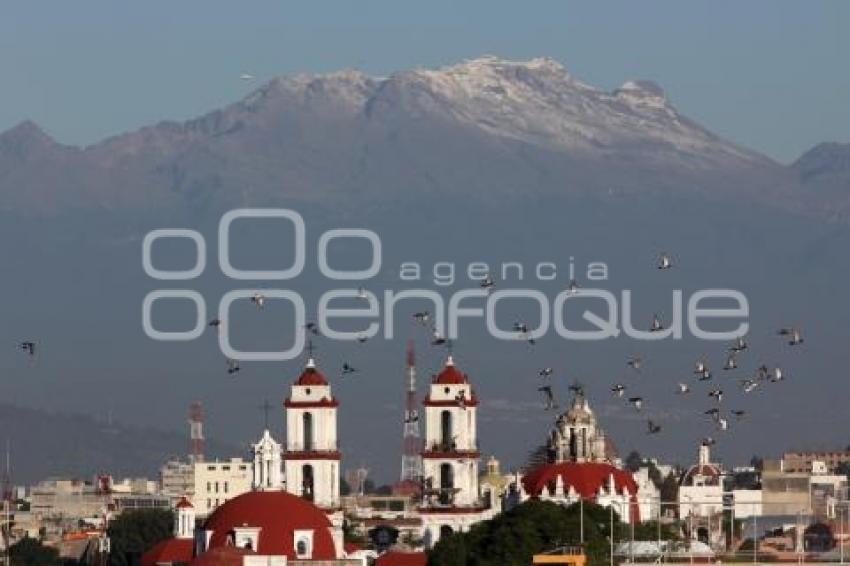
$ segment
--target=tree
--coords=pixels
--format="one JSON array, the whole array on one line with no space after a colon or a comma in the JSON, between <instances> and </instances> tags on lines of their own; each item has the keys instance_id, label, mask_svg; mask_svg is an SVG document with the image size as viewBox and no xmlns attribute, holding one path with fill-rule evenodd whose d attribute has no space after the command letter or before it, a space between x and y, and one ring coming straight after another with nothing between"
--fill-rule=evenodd
<instances>
[{"instance_id":1,"label":"tree","mask_svg":"<svg viewBox=\"0 0 850 566\"><path fill-rule=\"evenodd\" d=\"M525 465L523 467L523 471L527 472L547 463L550 461L550 450L546 444L538 446L529 452Z\"/></svg>"},{"instance_id":2,"label":"tree","mask_svg":"<svg viewBox=\"0 0 850 566\"><path fill-rule=\"evenodd\" d=\"M35 539L27 537L12 545L9 550L12 566L52 566L60 563L56 549L43 546L41 542Z\"/></svg>"},{"instance_id":3,"label":"tree","mask_svg":"<svg viewBox=\"0 0 850 566\"><path fill-rule=\"evenodd\" d=\"M545 501L530 500L490 520L477 523L468 532L458 533L442 537L429 553L429 564L437 566L497 566L526 565L531 563L532 555L567 545L576 545L580 544L581 505L575 504L568 507ZM584 517L585 550L590 566L603 566L608 564L611 509L586 502L583 506ZM623 528L618 515L613 513L615 533L618 538L628 531Z\"/></svg>"},{"instance_id":4,"label":"tree","mask_svg":"<svg viewBox=\"0 0 850 566\"><path fill-rule=\"evenodd\" d=\"M850 482L850 462L841 462L836 468L836 473L841 475L845 475Z\"/></svg>"},{"instance_id":5,"label":"tree","mask_svg":"<svg viewBox=\"0 0 850 566\"><path fill-rule=\"evenodd\" d=\"M111 522L108 529L111 545L110 563L114 566L129 566L137 564L140 557L160 541L170 538L173 534L174 516L173 511L162 509L141 509L123 512Z\"/></svg>"}]
</instances>

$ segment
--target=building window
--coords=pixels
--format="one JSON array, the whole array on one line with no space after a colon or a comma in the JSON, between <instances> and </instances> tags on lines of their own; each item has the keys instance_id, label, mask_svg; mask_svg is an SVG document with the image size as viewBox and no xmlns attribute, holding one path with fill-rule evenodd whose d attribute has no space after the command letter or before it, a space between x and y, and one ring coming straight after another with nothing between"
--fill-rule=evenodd
<instances>
[{"instance_id":1,"label":"building window","mask_svg":"<svg viewBox=\"0 0 850 566\"><path fill-rule=\"evenodd\" d=\"M444 410L441 414L441 444L442 450L451 450L453 442L452 416L450 411Z\"/></svg>"},{"instance_id":2,"label":"building window","mask_svg":"<svg viewBox=\"0 0 850 566\"><path fill-rule=\"evenodd\" d=\"M453 470L452 465L448 463L445 463L440 466L440 494L439 499L441 504L451 504L454 496L453 490L454 486L453 477Z\"/></svg>"},{"instance_id":3,"label":"building window","mask_svg":"<svg viewBox=\"0 0 850 566\"><path fill-rule=\"evenodd\" d=\"M297 542L296 549L296 553L298 558L302 558L306 556L308 552L308 547L306 539L301 539Z\"/></svg>"},{"instance_id":4,"label":"building window","mask_svg":"<svg viewBox=\"0 0 850 566\"><path fill-rule=\"evenodd\" d=\"M303 450L308 451L313 450L313 417L311 413L305 412L302 417L303 423Z\"/></svg>"},{"instance_id":5,"label":"building window","mask_svg":"<svg viewBox=\"0 0 850 566\"><path fill-rule=\"evenodd\" d=\"M302 497L312 502L314 498L314 490L313 467L309 464L305 464L302 468Z\"/></svg>"},{"instance_id":6,"label":"building window","mask_svg":"<svg viewBox=\"0 0 850 566\"><path fill-rule=\"evenodd\" d=\"M224 484L224 493L228 493L229 489L229 482L225 481Z\"/></svg>"},{"instance_id":7,"label":"building window","mask_svg":"<svg viewBox=\"0 0 850 566\"><path fill-rule=\"evenodd\" d=\"M207 491L209 494L212 490L212 487L211 482L207 482Z\"/></svg>"}]
</instances>

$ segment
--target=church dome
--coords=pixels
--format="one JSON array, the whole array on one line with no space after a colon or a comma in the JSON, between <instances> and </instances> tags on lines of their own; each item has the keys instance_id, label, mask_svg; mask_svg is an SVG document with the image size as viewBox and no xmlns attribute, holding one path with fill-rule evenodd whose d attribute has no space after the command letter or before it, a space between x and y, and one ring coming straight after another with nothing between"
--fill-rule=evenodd
<instances>
[{"instance_id":1,"label":"church dome","mask_svg":"<svg viewBox=\"0 0 850 566\"><path fill-rule=\"evenodd\" d=\"M445 367L434 379L433 383L443 385L464 384L468 383L468 379L466 375L455 367L454 362L451 356L449 356Z\"/></svg>"},{"instance_id":2,"label":"church dome","mask_svg":"<svg viewBox=\"0 0 850 566\"><path fill-rule=\"evenodd\" d=\"M331 525L325 513L308 501L283 491L257 491L245 493L228 501L217 509L206 521L204 529L212 532L207 550L230 545L234 528L245 527L260 528L257 547L254 551L262 555L284 555L291 560L296 558L294 534L296 530L313 530L312 560L332 560L336 558L336 551L331 532Z\"/></svg>"},{"instance_id":3,"label":"church dome","mask_svg":"<svg viewBox=\"0 0 850 566\"><path fill-rule=\"evenodd\" d=\"M691 486L700 485L704 486L719 485L723 475L722 471L719 466L709 463L704 463L691 466L683 476L681 482L681 486Z\"/></svg>"},{"instance_id":4,"label":"church dome","mask_svg":"<svg viewBox=\"0 0 850 566\"><path fill-rule=\"evenodd\" d=\"M606 463L590 463L563 462L542 465L532 470L522 478L523 486L526 492L533 496L538 496L545 490L554 490L554 485L559 476L563 483L565 492L572 489L585 500L594 500L601 489L608 490L612 476L615 490L618 494L624 494L626 490L631 495L635 495L638 489L637 484L630 473Z\"/></svg>"},{"instance_id":5,"label":"church dome","mask_svg":"<svg viewBox=\"0 0 850 566\"><path fill-rule=\"evenodd\" d=\"M304 386L324 386L328 385L327 379L325 377L316 367L314 362L311 358L307 363L302 373L294 384Z\"/></svg>"}]
</instances>

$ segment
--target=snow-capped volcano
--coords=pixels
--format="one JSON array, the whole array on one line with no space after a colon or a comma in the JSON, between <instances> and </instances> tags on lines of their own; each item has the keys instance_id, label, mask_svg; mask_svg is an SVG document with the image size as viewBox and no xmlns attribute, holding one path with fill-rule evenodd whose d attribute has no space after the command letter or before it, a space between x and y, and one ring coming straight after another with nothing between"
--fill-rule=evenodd
<instances>
[{"instance_id":1,"label":"snow-capped volcano","mask_svg":"<svg viewBox=\"0 0 850 566\"><path fill-rule=\"evenodd\" d=\"M60 145L33 133L35 125L15 129L0 146L0 189L7 209L80 206L157 208L188 203L272 202L292 198L321 203L342 198L401 200L452 195L468 199L565 197L573 195L699 194L716 200L728 195L790 208L823 206L800 197L801 178L768 158L722 139L680 113L656 83L630 79L611 92L583 83L552 58L516 62L485 56L438 69L404 70L382 78L350 70L318 75L308 74L275 78L233 105L185 122L166 122L114 137L84 149Z\"/></svg>"}]
</instances>

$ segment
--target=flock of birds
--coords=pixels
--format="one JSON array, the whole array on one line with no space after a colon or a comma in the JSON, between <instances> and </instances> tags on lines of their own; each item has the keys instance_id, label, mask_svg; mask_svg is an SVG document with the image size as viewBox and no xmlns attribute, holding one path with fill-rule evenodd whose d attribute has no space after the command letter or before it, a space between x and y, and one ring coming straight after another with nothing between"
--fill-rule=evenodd
<instances>
[{"instance_id":1,"label":"flock of birds","mask_svg":"<svg viewBox=\"0 0 850 566\"><path fill-rule=\"evenodd\" d=\"M742 409L731 409L724 414L724 386L708 387L707 396L714 404L703 412L714 424L718 430L725 431L729 429L731 419L740 420L746 416L746 411ZM762 363L755 371L754 375L737 380L742 393L748 394L768 383L776 383L785 379L785 372L778 366L771 368ZM739 360L750 348L745 336L741 336L724 352L725 362L722 366L722 371L730 372L739 368ZM544 411L559 407L554 395L551 379L555 372L551 366L538 370L538 377L549 382L537 388L544 396ZM646 401L642 395L626 396L631 387L625 383L619 382L610 387L610 392L617 398L623 399L639 413L644 407ZM693 372L696 383L713 382L714 376L707 359L703 357L695 362ZM780 328L776 334L785 340L788 347L799 347L804 341L801 330L795 327ZM626 366L633 374L641 374L646 362L644 355L635 355L626 359ZM656 264L658 270L668 270L673 268L675 264L670 254L661 252ZM692 386L689 382L678 382L674 393L680 396L693 395ZM656 332L666 330L661 316L655 313L649 326L649 331ZM662 432L663 427L653 419L646 419L647 434L654 435ZM528 338L528 326L522 323L516 323L514 327L521 337L525 337L533 342L533 338ZM706 445L714 445L715 439L708 435L701 442ZM578 284L574 281L570 282L570 292L574 293L578 292ZM574 392L582 391L582 387L578 384L569 387Z\"/></svg>"}]
</instances>

